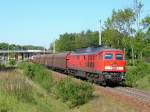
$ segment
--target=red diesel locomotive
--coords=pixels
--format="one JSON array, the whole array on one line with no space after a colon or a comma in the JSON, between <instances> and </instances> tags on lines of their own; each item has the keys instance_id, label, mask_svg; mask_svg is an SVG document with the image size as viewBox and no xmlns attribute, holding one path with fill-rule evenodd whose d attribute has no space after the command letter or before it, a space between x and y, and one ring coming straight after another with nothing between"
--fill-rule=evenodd
<instances>
[{"instance_id":1,"label":"red diesel locomotive","mask_svg":"<svg viewBox=\"0 0 150 112\"><path fill-rule=\"evenodd\" d=\"M104 85L108 82L118 83L122 83L125 79L125 74L126 70L125 67L126 63L123 51L116 49L101 47L88 47L90 48L81 49L75 50L77 51L63 53L53 54L46 55L36 56L33 58L33 62L37 63L42 64L52 69L56 70L60 70L69 74L83 78L87 79L96 83L102 84Z\"/></svg>"}]
</instances>

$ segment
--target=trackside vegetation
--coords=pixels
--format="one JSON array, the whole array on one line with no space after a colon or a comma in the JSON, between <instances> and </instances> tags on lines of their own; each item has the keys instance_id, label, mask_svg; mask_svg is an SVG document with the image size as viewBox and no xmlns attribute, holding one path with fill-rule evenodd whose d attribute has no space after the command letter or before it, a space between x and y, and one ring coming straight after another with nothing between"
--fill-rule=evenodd
<instances>
[{"instance_id":1,"label":"trackside vegetation","mask_svg":"<svg viewBox=\"0 0 150 112\"><path fill-rule=\"evenodd\" d=\"M139 62L136 66L128 66L127 76L126 83L128 86L131 86L146 90L150 91L150 64L148 63L146 63L142 61L143 62Z\"/></svg>"},{"instance_id":2,"label":"trackside vegetation","mask_svg":"<svg viewBox=\"0 0 150 112\"><path fill-rule=\"evenodd\" d=\"M67 78L60 80L53 80L56 78L53 78L51 72L47 70L47 69L40 65L32 64L25 62L18 64L18 69L14 69L10 71L9 70L5 71L0 71L0 112L75 112L79 111L84 112L96 112L100 110L103 112L106 112L106 110L110 110L116 112L116 108L117 108L117 112L123 111L122 112L130 111L134 112L134 109L132 109L117 102L115 102L111 99L108 98L104 96L100 96L95 93L92 85L88 83L84 82L77 82L75 81L71 78Z\"/></svg>"},{"instance_id":3,"label":"trackside vegetation","mask_svg":"<svg viewBox=\"0 0 150 112\"><path fill-rule=\"evenodd\" d=\"M5 68L5 65L0 63L0 70Z\"/></svg>"},{"instance_id":4,"label":"trackside vegetation","mask_svg":"<svg viewBox=\"0 0 150 112\"><path fill-rule=\"evenodd\" d=\"M45 102L47 101L48 102L44 97L46 93L45 92L40 90L40 88L38 88L34 87L34 82L33 82L25 76L19 71L17 70L13 70L15 71L0 72L0 112L29 112L34 111L39 112L43 111L44 112L48 112L48 111L46 111L44 110L49 110L49 111L50 112L52 112L48 106L49 105ZM45 105L45 107L41 106L44 105Z\"/></svg>"},{"instance_id":5,"label":"trackside vegetation","mask_svg":"<svg viewBox=\"0 0 150 112\"><path fill-rule=\"evenodd\" d=\"M24 74L30 78L32 80L36 82L42 86L43 88L47 90L47 92L53 93L59 98L63 101L67 102L67 103L70 107L74 107L85 103L92 97L94 91L92 85L90 83L84 82L79 83L75 82L70 78L64 79L58 82L54 81L51 75L50 75L48 70L42 66L41 65L25 63L21 63L23 64L19 66L22 68L23 68ZM55 92L51 91L52 89L56 91ZM25 67L22 67L23 66Z\"/></svg>"},{"instance_id":6,"label":"trackside vegetation","mask_svg":"<svg viewBox=\"0 0 150 112\"><path fill-rule=\"evenodd\" d=\"M70 78L64 79L58 82L54 82L53 78L52 77L49 73L47 69L40 65L35 64L31 64L25 63L28 65L23 64L27 67L24 67L24 74L28 76L29 78L38 83L49 92L50 92L52 88L57 92L51 92L56 94L55 95L59 98L63 100L61 101L66 101L69 106L72 107L78 106L85 103L92 97L93 93L93 89L92 85L86 82L79 83L75 82L71 79ZM54 86L55 85L57 86Z\"/></svg>"},{"instance_id":7,"label":"trackside vegetation","mask_svg":"<svg viewBox=\"0 0 150 112\"><path fill-rule=\"evenodd\" d=\"M79 106L88 102L92 98L93 94L93 88L91 84L84 82L74 82L71 78L63 79L60 81L55 81L52 76L50 72L44 67L40 65L28 63L29 62L23 62L18 65L18 69L16 69L9 71L0 71L0 112L32 112L30 111L37 112L53 112L54 110L58 111L65 110L64 108L69 109L70 107L74 107ZM60 105L56 106L55 103Z\"/></svg>"},{"instance_id":8,"label":"trackside vegetation","mask_svg":"<svg viewBox=\"0 0 150 112\"><path fill-rule=\"evenodd\" d=\"M57 83L56 88L56 96L62 100L62 101L67 102L67 103L69 106L70 107L78 106L87 102L93 95L93 87L90 83L84 82L78 83L74 81L70 78L66 78Z\"/></svg>"},{"instance_id":9,"label":"trackside vegetation","mask_svg":"<svg viewBox=\"0 0 150 112\"><path fill-rule=\"evenodd\" d=\"M52 76L53 75L50 75L48 70L42 66L37 64L30 64L26 62L22 63L19 65L20 66L18 67L23 69L23 73L32 80L38 83L39 84L45 89L49 92L50 92L52 87L54 83Z\"/></svg>"}]
</instances>

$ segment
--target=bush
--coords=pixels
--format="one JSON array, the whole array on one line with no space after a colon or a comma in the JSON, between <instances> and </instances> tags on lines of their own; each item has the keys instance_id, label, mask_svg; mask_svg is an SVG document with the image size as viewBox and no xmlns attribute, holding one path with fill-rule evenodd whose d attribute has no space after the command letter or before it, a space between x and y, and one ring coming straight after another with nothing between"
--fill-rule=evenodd
<instances>
[{"instance_id":1,"label":"bush","mask_svg":"<svg viewBox=\"0 0 150 112\"><path fill-rule=\"evenodd\" d=\"M67 102L70 107L72 107L80 105L85 103L92 97L93 93L93 87L90 83L84 82L78 83L74 82L71 78L66 78L64 79L59 82L58 83L56 87L56 95L65 102Z\"/></svg>"},{"instance_id":2,"label":"bush","mask_svg":"<svg viewBox=\"0 0 150 112\"><path fill-rule=\"evenodd\" d=\"M9 61L9 65L14 66L16 63L17 62L13 59L10 59Z\"/></svg>"},{"instance_id":3,"label":"bush","mask_svg":"<svg viewBox=\"0 0 150 112\"><path fill-rule=\"evenodd\" d=\"M0 69L5 69L6 68L5 65L0 63Z\"/></svg>"},{"instance_id":4,"label":"bush","mask_svg":"<svg viewBox=\"0 0 150 112\"><path fill-rule=\"evenodd\" d=\"M24 74L28 76L29 78L33 79L35 77L35 73L36 69L35 66L28 64L30 65L27 65L24 69Z\"/></svg>"},{"instance_id":5,"label":"bush","mask_svg":"<svg viewBox=\"0 0 150 112\"><path fill-rule=\"evenodd\" d=\"M52 75L50 75L49 71L44 68L43 66L37 65L36 65L34 69L35 69L34 73L35 75L34 76L34 80L38 82L42 87L49 91L51 91L51 87L53 86L53 79Z\"/></svg>"},{"instance_id":6,"label":"bush","mask_svg":"<svg viewBox=\"0 0 150 112\"><path fill-rule=\"evenodd\" d=\"M28 62L24 61L20 63L17 65L17 68L21 69L25 69L29 64Z\"/></svg>"},{"instance_id":7,"label":"bush","mask_svg":"<svg viewBox=\"0 0 150 112\"><path fill-rule=\"evenodd\" d=\"M48 70L45 70L47 69L43 67L43 66L35 64L23 63L21 66L21 63L19 67L22 68L23 68L24 74L33 80L37 82L44 88L48 91L50 91L53 84L53 79L51 75L50 75Z\"/></svg>"},{"instance_id":8,"label":"bush","mask_svg":"<svg viewBox=\"0 0 150 112\"><path fill-rule=\"evenodd\" d=\"M129 70L128 68L127 75L126 84L130 86L137 86L136 82L150 73L150 65L146 63L142 62L140 62L137 66L133 67L132 66Z\"/></svg>"}]
</instances>

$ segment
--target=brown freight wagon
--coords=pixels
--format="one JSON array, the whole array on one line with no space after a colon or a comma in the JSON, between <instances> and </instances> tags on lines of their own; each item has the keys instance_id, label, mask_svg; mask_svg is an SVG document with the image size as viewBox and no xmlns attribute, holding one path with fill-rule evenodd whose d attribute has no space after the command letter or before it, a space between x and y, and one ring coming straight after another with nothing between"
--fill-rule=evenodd
<instances>
[{"instance_id":1,"label":"brown freight wagon","mask_svg":"<svg viewBox=\"0 0 150 112\"><path fill-rule=\"evenodd\" d=\"M52 67L53 65L53 54L49 54L45 56L45 65L48 67Z\"/></svg>"},{"instance_id":2,"label":"brown freight wagon","mask_svg":"<svg viewBox=\"0 0 150 112\"><path fill-rule=\"evenodd\" d=\"M44 65L45 55L41 55L40 58L40 64Z\"/></svg>"},{"instance_id":3,"label":"brown freight wagon","mask_svg":"<svg viewBox=\"0 0 150 112\"><path fill-rule=\"evenodd\" d=\"M40 57L42 56L38 55L34 58L34 62L38 64L40 64Z\"/></svg>"},{"instance_id":4,"label":"brown freight wagon","mask_svg":"<svg viewBox=\"0 0 150 112\"><path fill-rule=\"evenodd\" d=\"M70 53L71 52L67 52L63 53L53 54L53 68L55 69L59 69L63 70L67 69L67 57Z\"/></svg>"}]
</instances>

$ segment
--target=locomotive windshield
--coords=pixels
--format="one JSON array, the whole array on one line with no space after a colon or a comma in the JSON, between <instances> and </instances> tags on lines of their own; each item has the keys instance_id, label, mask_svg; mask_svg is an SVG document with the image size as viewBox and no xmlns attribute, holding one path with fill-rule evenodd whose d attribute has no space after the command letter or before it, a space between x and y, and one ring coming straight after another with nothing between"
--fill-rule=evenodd
<instances>
[{"instance_id":1,"label":"locomotive windshield","mask_svg":"<svg viewBox=\"0 0 150 112\"><path fill-rule=\"evenodd\" d=\"M116 54L116 60L123 60L123 55L121 54Z\"/></svg>"},{"instance_id":2,"label":"locomotive windshield","mask_svg":"<svg viewBox=\"0 0 150 112\"><path fill-rule=\"evenodd\" d=\"M113 57L113 55L111 54L105 54L104 60L105 59L112 59Z\"/></svg>"}]
</instances>

